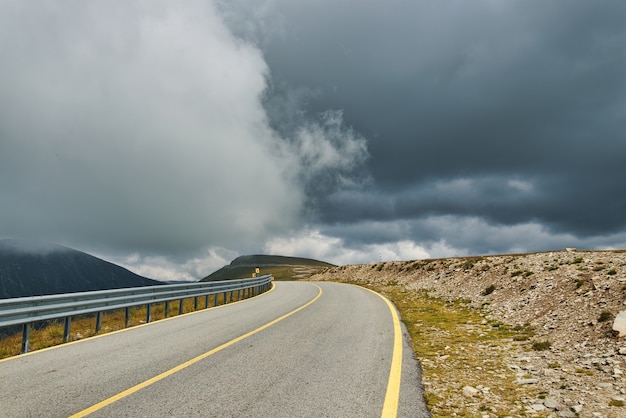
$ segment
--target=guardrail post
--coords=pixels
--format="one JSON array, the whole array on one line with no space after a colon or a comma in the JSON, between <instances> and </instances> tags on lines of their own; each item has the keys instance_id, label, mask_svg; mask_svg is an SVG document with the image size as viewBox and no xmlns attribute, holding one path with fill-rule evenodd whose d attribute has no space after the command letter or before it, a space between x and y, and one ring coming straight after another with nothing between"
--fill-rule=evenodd
<instances>
[{"instance_id":1,"label":"guardrail post","mask_svg":"<svg viewBox=\"0 0 626 418\"><path fill-rule=\"evenodd\" d=\"M179 302L179 310L178 314L181 315L182 315L184 311L184 307L183 303L184 299L180 299Z\"/></svg>"},{"instance_id":2,"label":"guardrail post","mask_svg":"<svg viewBox=\"0 0 626 418\"><path fill-rule=\"evenodd\" d=\"M147 304L146 305L146 323L150 323L151 321L151 304L149 303Z\"/></svg>"},{"instance_id":3,"label":"guardrail post","mask_svg":"<svg viewBox=\"0 0 626 418\"><path fill-rule=\"evenodd\" d=\"M205 297L205 309L209 307L209 296L208 293Z\"/></svg>"},{"instance_id":4,"label":"guardrail post","mask_svg":"<svg viewBox=\"0 0 626 418\"><path fill-rule=\"evenodd\" d=\"M168 318L169 316L170 305L170 301L165 301L164 312L165 310L164 314L165 318Z\"/></svg>"},{"instance_id":5,"label":"guardrail post","mask_svg":"<svg viewBox=\"0 0 626 418\"><path fill-rule=\"evenodd\" d=\"M23 323L22 334L22 338L21 353L23 354L28 352L29 350L29 344L31 325L30 323L25 323L24 325Z\"/></svg>"},{"instance_id":6,"label":"guardrail post","mask_svg":"<svg viewBox=\"0 0 626 418\"><path fill-rule=\"evenodd\" d=\"M96 315L96 321L95 332L98 333L100 332L102 323L102 312L98 311Z\"/></svg>"},{"instance_id":7,"label":"guardrail post","mask_svg":"<svg viewBox=\"0 0 626 418\"><path fill-rule=\"evenodd\" d=\"M194 310L195 312L198 308L198 297L196 297L198 296L194 297Z\"/></svg>"},{"instance_id":8,"label":"guardrail post","mask_svg":"<svg viewBox=\"0 0 626 418\"><path fill-rule=\"evenodd\" d=\"M65 317L64 328L64 341L67 342L70 340L70 335L71 321L71 317L69 316L67 317Z\"/></svg>"},{"instance_id":9,"label":"guardrail post","mask_svg":"<svg viewBox=\"0 0 626 418\"><path fill-rule=\"evenodd\" d=\"M125 310L125 327L129 327L130 325L130 307L126 307Z\"/></svg>"}]
</instances>

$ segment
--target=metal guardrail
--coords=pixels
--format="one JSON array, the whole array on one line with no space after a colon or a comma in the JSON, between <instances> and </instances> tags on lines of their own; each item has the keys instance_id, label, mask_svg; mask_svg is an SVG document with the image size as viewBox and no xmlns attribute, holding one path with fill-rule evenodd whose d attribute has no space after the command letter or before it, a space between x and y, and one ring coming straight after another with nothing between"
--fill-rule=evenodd
<instances>
[{"instance_id":1,"label":"metal guardrail","mask_svg":"<svg viewBox=\"0 0 626 418\"><path fill-rule=\"evenodd\" d=\"M69 341L71 317L76 315L96 313L96 333L100 331L102 312L124 308L126 309L126 326L130 325L130 307L146 305L146 322L151 322L151 304L165 302L166 318L169 312L169 302L180 299L179 314L182 314L183 299L194 297L194 308L198 309L198 297L205 297L205 308L209 306L209 296L214 295L214 306L218 306L218 295L223 293L223 302L225 303L229 293L231 302L237 291L237 299L248 298L269 290L272 279L271 274L254 278L182 284L159 285L119 289L16 298L0 299L0 327L23 325L21 353L28 353L31 326L33 322L65 318L64 335L65 342Z\"/></svg>"}]
</instances>

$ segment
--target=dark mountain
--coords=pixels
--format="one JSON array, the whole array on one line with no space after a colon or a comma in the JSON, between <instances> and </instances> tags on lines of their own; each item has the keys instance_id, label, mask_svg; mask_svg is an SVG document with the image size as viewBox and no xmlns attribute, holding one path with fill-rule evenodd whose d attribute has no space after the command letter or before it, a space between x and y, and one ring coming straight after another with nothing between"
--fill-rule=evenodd
<instances>
[{"instance_id":1,"label":"dark mountain","mask_svg":"<svg viewBox=\"0 0 626 418\"><path fill-rule=\"evenodd\" d=\"M20 240L6 240L0 240L0 299L15 297L32 296L133 287L161 284L160 282L137 275L119 266L82 252L58 245Z\"/></svg>"},{"instance_id":2,"label":"dark mountain","mask_svg":"<svg viewBox=\"0 0 626 418\"><path fill-rule=\"evenodd\" d=\"M257 267L260 269L261 274L272 274L276 280L293 280L310 276L334 265L326 262L305 258L270 255L245 255L234 259L229 265L225 266L199 281L209 281L235 279L251 277Z\"/></svg>"}]
</instances>

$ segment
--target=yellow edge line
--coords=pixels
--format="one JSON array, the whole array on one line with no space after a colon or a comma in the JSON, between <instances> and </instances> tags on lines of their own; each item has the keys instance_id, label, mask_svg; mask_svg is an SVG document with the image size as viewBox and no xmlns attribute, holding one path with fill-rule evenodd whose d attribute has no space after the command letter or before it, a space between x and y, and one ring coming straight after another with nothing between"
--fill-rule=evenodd
<instances>
[{"instance_id":1,"label":"yellow edge line","mask_svg":"<svg viewBox=\"0 0 626 418\"><path fill-rule=\"evenodd\" d=\"M381 415L381 418L389 418L396 417L398 409L400 392L402 367L402 335L399 317L393 304L384 296L370 289L360 286L358 286L375 294L384 300L388 307L392 316L394 332L394 344L390 371L385 398Z\"/></svg>"},{"instance_id":2,"label":"yellow edge line","mask_svg":"<svg viewBox=\"0 0 626 418\"><path fill-rule=\"evenodd\" d=\"M277 323L314 303L322 294L322 289L313 283L312 285L318 288L318 294L310 301L305 304L258 328L232 340L177 366L143 382L98 403L75 414L69 417L72 418L84 417L130 395L159 381L202 360L259 332Z\"/></svg>"},{"instance_id":3,"label":"yellow edge line","mask_svg":"<svg viewBox=\"0 0 626 418\"><path fill-rule=\"evenodd\" d=\"M43 352L61 348L112 335L119 333L137 329L143 327L153 325L157 323L176 319L184 316L202 313L210 310L222 308L226 306L230 306L263 296L274 290L275 284L272 280L271 284L271 288L267 291L249 298L243 299L233 302L223 304L216 306L201 309L165 318L158 319L150 322L131 326L125 328L104 333L91 336L83 339L62 343L52 346L34 350L26 353L20 354L10 357L0 359L0 363L15 360L21 359L25 357L38 354Z\"/></svg>"}]
</instances>

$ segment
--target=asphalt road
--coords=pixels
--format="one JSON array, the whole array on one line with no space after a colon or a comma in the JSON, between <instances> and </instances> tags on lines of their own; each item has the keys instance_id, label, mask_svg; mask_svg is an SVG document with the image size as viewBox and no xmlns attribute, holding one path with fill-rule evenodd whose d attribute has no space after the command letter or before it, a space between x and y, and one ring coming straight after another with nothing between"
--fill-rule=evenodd
<instances>
[{"instance_id":1,"label":"asphalt road","mask_svg":"<svg viewBox=\"0 0 626 418\"><path fill-rule=\"evenodd\" d=\"M333 283L277 282L273 290L255 298L177 317L0 361L0 416L5 417L64 417L68 416L137 417L173 416L182 417L375 417L385 416L428 417L424 402L418 365L389 304L381 296L360 287Z\"/></svg>"}]
</instances>

